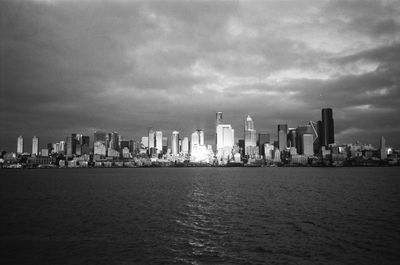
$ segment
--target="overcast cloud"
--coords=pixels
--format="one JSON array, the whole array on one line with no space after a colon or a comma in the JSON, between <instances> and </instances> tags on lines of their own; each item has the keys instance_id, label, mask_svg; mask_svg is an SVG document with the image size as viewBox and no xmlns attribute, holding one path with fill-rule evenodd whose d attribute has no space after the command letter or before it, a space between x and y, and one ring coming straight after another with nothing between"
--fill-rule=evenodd
<instances>
[{"instance_id":1,"label":"overcast cloud","mask_svg":"<svg viewBox=\"0 0 400 265\"><path fill-rule=\"evenodd\" d=\"M286 123L291 127L319 120L321 108L333 107L337 142L344 143L359 141L376 144L380 136L385 135L388 144L400 147L400 5L398 1L383 0L335 1L101 1L65 1L37 0L33 1L0 1L1 33L1 58L0 109L1 129L0 149L15 151L17 137L22 134L26 140L25 148L29 150L32 135L38 135L42 147L48 142L64 140L68 134L81 132L92 137L95 130L118 131L127 139L138 138L146 134L148 126L161 130L169 136L172 130L179 130L182 136L188 136L195 128L204 128L209 143L213 143L215 111L224 111L224 121L233 125L236 138L242 138L244 119L248 113L254 118L256 129L276 135L277 123Z\"/></svg>"}]
</instances>

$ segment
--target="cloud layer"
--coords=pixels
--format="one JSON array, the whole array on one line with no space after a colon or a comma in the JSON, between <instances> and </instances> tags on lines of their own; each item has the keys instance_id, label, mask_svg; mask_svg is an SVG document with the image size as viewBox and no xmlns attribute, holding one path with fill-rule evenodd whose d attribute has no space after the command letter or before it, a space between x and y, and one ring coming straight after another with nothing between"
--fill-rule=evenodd
<instances>
[{"instance_id":1,"label":"cloud layer","mask_svg":"<svg viewBox=\"0 0 400 265\"><path fill-rule=\"evenodd\" d=\"M288 123L291 128L320 118L320 108L333 107L337 142L362 141L376 143L381 135L386 136L388 143L400 147L400 110L400 6L397 1L154 1L4 1L0 1L1 29L1 63L0 105L1 130L0 149L15 150L17 136L21 134L29 141L33 135L39 136L43 143L64 139L71 132L81 132L91 135L95 129L117 130L127 138L138 138L146 133L148 126L163 130L168 136L172 130L179 130L184 137L197 128L204 128L209 142L213 139L215 111L223 111L225 120L235 127L237 139L242 137L244 117L252 115L257 129L275 134L277 123Z\"/></svg>"}]
</instances>

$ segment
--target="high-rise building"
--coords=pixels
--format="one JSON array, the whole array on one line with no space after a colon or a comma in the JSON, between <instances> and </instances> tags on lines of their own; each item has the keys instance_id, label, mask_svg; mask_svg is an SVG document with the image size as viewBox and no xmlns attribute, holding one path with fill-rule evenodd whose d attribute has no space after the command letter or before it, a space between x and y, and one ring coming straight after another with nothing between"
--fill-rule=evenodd
<instances>
[{"instance_id":1,"label":"high-rise building","mask_svg":"<svg viewBox=\"0 0 400 265\"><path fill-rule=\"evenodd\" d=\"M321 146L327 146L334 143L334 126L333 113L331 108L324 108L326 109L322 109L322 121L321 140Z\"/></svg>"},{"instance_id":2,"label":"high-rise building","mask_svg":"<svg viewBox=\"0 0 400 265\"><path fill-rule=\"evenodd\" d=\"M149 136L143 136L141 139L141 148L147 149L148 147L149 142L148 137Z\"/></svg>"},{"instance_id":3,"label":"high-rise building","mask_svg":"<svg viewBox=\"0 0 400 265\"><path fill-rule=\"evenodd\" d=\"M168 150L168 137L163 137L162 140L162 145L163 153L166 154Z\"/></svg>"},{"instance_id":4,"label":"high-rise building","mask_svg":"<svg viewBox=\"0 0 400 265\"><path fill-rule=\"evenodd\" d=\"M264 155L265 150L264 145L264 144L268 143L269 145L270 141L270 134L266 133L259 133L258 136L258 143L260 154L260 155Z\"/></svg>"},{"instance_id":5,"label":"high-rise building","mask_svg":"<svg viewBox=\"0 0 400 265\"><path fill-rule=\"evenodd\" d=\"M380 147L379 152L380 150L380 159L386 159L387 157L386 141L384 137L382 136L380 140Z\"/></svg>"},{"instance_id":6,"label":"high-rise building","mask_svg":"<svg viewBox=\"0 0 400 265\"><path fill-rule=\"evenodd\" d=\"M230 124L219 124L217 127L217 150L227 148L233 148L234 144L234 130L231 126Z\"/></svg>"},{"instance_id":7,"label":"high-rise building","mask_svg":"<svg viewBox=\"0 0 400 265\"><path fill-rule=\"evenodd\" d=\"M113 149L114 150L118 151L119 149L119 137L120 139L118 132L113 132L110 134L110 138L109 147Z\"/></svg>"},{"instance_id":8,"label":"high-rise building","mask_svg":"<svg viewBox=\"0 0 400 265\"><path fill-rule=\"evenodd\" d=\"M309 143L304 143L304 138L303 136L307 134L312 136L313 132L312 127L309 125L301 125L303 126L299 126L296 130L297 138L297 146L296 146L298 154L304 154L304 145ZM306 138L308 140L310 139L308 135ZM308 149L307 151L309 153ZM306 147L308 148L308 146ZM313 149L314 151L314 148Z\"/></svg>"},{"instance_id":9,"label":"high-rise building","mask_svg":"<svg viewBox=\"0 0 400 265\"><path fill-rule=\"evenodd\" d=\"M287 147L287 134L288 128L287 124L279 124L278 127L278 140L279 150L281 151L286 149Z\"/></svg>"},{"instance_id":10,"label":"high-rise building","mask_svg":"<svg viewBox=\"0 0 400 265\"><path fill-rule=\"evenodd\" d=\"M148 147L149 151L155 148L155 130L154 132L153 128L149 128L148 133Z\"/></svg>"},{"instance_id":11,"label":"high-rise building","mask_svg":"<svg viewBox=\"0 0 400 265\"><path fill-rule=\"evenodd\" d=\"M189 154L189 141L188 137L184 137L182 141L182 153L185 155Z\"/></svg>"},{"instance_id":12,"label":"high-rise building","mask_svg":"<svg viewBox=\"0 0 400 265\"><path fill-rule=\"evenodd\" d=\"M163 139L163 135L162 131L156 131L155 134L155 145L156 153L158 154L163 153L163 142L162 144Z\"/></svg>"},{"instance_id":13,"label":"high-rise building","mask_svg":"<svg viewBox=\"0 0 400 265\"><path fill-rule=\"evenodd\" d=\"M178 155L179 153L179 133L178 131L174 131L172 132L171 141L171 149L172 155Z\"/></svg>"},{"instance_id":14,"label":"high-rise building","mask_svg":"<svg viewBox=\"0 0 400 265\"><path fill-rule=\"evenodd\" d=\"M39 140L35 135L32 139L32 155L38 155L39 153Z\"/></svg>"},{"instance_id":15,"label":"high-rise building","mask_svg":"<svg viewBox=\"0 0 400 265\"><path fill-rule=\"evenodd\" d=\"M204 144L204 131L201 129L196 130L198 131L199 135L199 145L203 146Z\"/></svg>"},{"instance_id":16,"label":"high-rise building","mask_svg":"<svg viewBox=\"0 0 400 265\"><path fill-rule=\"evenodd\" d=\"M257 136L256 131L254 127L254 123L252 118L248 115L245 121L244 131L245 149L245 155L254 155L254 151L256 146L257 146Z\"/></svg>"},{"instance_id":17,"label":"high-rise building","mask_svg":"<svg viewBox=\"0 0 400 265\"><path fill-rule=\"evenodd\" d=\"M314 154L313 141L313 135L311 134L303 134L302 137L302 154L305 155L310 156Z\"/></svg>"},{"instance_id":18,"label":"high-rise building","mask_svg":"<svg viewBox=\"0 0 400 265\"><path fill-rule=\"evenodd\" d=\"M106 142L106 133L101 131L97 131L94 133L94 137L93 141L96 142L96 141L100 141L104 143Z\"/></svg>"},{"instance_id":19,"label":"high-rise building","mask_svg":"<svg viewBox=\"0 0 400 265\"><path fill-rule=\"evenodd\" d=\"M198 131L194 131L196 132L193 132L191 136L190 147L190 152L193 153L193 150L197 147L194 147L199 145L199 136Z\"/></svg>"},{"instance_id":20,"label":"high-rise building","mask_svg":"<svg viewBox=\"0 0 400 265\"><path fill-rule=\"evenodd\" d=\"M223 113L221 112L216 112L216 120L215 124L216 128L215 137L215 144L217 149L218 149L217 144L218 138L217 140L218 136L217 135L218 125L222 124L223 120Z\"/></svg>"},{"instance_id":21,"label":"high-rise building","mask_svg":"<svg viewBox=\"0 0 400 265\"><path fill-rule=\"evenodd\" d=\"M94 148L93 151L94 155L97 155L106 156L107 144L108 144L107 142L108 138L107 133L101 131L97 131L94 133L93 148Z\"/></svg>"},{"instance_id":22,"label":"high-rise building","mask_svg":"<svg viewBox=\"0 0 400 265\"><path fill-rule=\"evenodd\" d=\"M24 151L24 141L23 136L19 136L17 140L17 154L22 154Z\"/></svg>"},{"instance_id":23,"label":"high-rise building","mask_svg":"<svg viewBox=\"0 0 400 265\"><path fill-rule=\"evenodd\" d=\"M287 140L287 146L290 147L296 147L297 149L297 135L296 128L290 128L288 129Z\"/></svg>"},{"instance_id":24,"label":"high-rise building","mask_svg":"<svg viewBox=\"0 0 400 265\"><path fill-rule=\"evenodd\" d=\"M68 136L66 140L66 156L72 156L74 154L73 145L73 137L69 136Z\"/></svg>"}]
</instances>

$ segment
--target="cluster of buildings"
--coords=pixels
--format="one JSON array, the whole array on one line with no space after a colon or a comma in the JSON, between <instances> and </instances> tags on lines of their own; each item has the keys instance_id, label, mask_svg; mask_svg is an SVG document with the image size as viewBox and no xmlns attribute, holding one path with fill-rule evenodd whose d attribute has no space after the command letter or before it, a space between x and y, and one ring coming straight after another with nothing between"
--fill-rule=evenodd
<instances>
[{"instance_id":1,"label":"cluster of buildings","mask_svg":"<svg viewBox=\"0 0 400 265\"><path fill-rule=\"evenodd\" d=\"M138 141L133 140L127 140L117 132L110 132L96 131L93 136L92 145L89 136L80 134L72 134L63 141L47 144L46 148L39 149L39 139L35 135L32 139L32 153L26 153L24 149L24 138L20 135L17 140L17 153L1 153L0 164L4 167L35 167L39 166L54 167L78 167L141 166L162 165L166 166L186 165L259 166L267 165L272 166L280 165L289 166L366 165L398 165L397 156L399 152L387 147L383 136L378 150L370 145L352 144L340 145L335 143L333 111L329 108L322 109L321 120L316 122L312 121L297 127L290 127L286 124L278 124L277 129L277 139L273 139L269 133L261 132L257 133L253 119L248 115L244 121L244 127L243 138L235 141L235 131L230 124L223 121L223 112L217 112L215 122L215 145L205 144L205 132L201 129L197 129L189 136L180 137L180 131L173 131L171 135L167 136L160 130L148 129L148 133Z\"/></svg>"}]
</instances>

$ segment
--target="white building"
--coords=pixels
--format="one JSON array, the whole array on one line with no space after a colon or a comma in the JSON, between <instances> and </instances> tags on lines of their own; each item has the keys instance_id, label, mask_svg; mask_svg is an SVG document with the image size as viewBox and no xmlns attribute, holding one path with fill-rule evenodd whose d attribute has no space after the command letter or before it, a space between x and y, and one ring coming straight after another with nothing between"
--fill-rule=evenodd
<instances>
[{"instance_id":1,"label":"white building","mask_svg":"<svg viewBox=\"0 0 400 265\"><path fill-rule=\"evenodd\" d=\"M24 141L23 136L19 136L17 140L17 154L22 154L24 151Z\"/></svg>"},{"instance_id":2,"label":"white building","mask_svg":"<svg viewBox=\"0 0 400 265\"><path fill-rule=\"evenodd\" d=\"M172 132L171 141L171 149L172 155L176 155L175 156L179 154L179 133L178 131L174 131Z\"/></svg>"},{"instance_id":3,"label":"white building","mask_svg":"<svg viewBox=\"0 0 400 265\"><path fill-rule=\"evenodd\" d=\"M39 140L35 135L32 140L32 155L38 155L39 153Z\"/></svg>"},{"instance_id":4,"label":"white building","mask_svg":"<svg viewBox=\"0 0 400 265\"><path fill-rule=\"evenodd\" d=\"M162 131L156 131L155 134L155 146L157 154L162 153L163 147L163 135Z\"/></svg>"}]
</instances>

